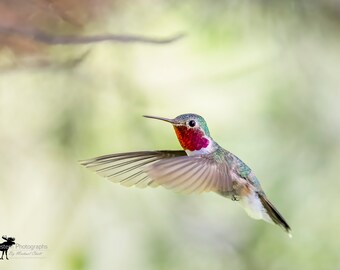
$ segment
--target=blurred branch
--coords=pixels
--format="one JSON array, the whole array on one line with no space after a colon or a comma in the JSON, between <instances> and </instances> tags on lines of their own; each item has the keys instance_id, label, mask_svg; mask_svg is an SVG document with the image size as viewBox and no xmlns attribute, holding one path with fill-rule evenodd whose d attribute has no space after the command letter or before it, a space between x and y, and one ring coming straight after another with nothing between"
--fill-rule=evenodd
<instances>
[{"instance_id":1,"label":"blurred branch","mask_svg":"<svg viewBox=\"0 0 340 270\"><path fill-rule=\"evenodd\" d=\"M145 36L135 35L122 35L108 34L104 35L82 36L70 36L52 35L42 31L9 26L0 25L0 35L16 35L42 43L50 45L70 45L89 44L94 43L103 42L132 43L164 44L172 43L184 37L184 34L181 33L176 35L164 38L153 38Z\"/></svg>"}]
</instances>

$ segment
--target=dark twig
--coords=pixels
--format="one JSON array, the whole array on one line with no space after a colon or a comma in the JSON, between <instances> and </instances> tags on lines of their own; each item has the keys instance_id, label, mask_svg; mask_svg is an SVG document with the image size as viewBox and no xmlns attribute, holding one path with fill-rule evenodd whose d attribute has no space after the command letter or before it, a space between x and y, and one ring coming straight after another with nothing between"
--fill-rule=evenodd
<instances>
[{"instance_id":1,"label":"dark twig","mask_svg":"<svg viewBox=\"0 0 340 270\"><path fill-rule=\"evenodd\" d=\"M0 34L12 35L16 35L24 37L42 43L50 45L74 45L95 43L109 41L107 42L130 43L137 43L160 44L166 44L174 42L184 37L184 34L178 34L171 37L165 38L153 38L144 36L134 35L117 35L109 34L105 35L83 36L69 36L51 35L45 32L39 30L35 30L15 27L11 26L0 26Z\"/></svg>"}]
</instances>

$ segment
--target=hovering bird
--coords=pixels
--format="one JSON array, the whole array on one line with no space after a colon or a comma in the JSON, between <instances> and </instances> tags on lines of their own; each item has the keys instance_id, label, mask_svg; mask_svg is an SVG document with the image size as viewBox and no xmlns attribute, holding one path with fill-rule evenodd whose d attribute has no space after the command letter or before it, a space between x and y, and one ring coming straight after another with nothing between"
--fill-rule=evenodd
<instances>
[{"instance_id":1,"label":"hovering bird","mask_svg":"<svg viewBox=\"0 0 340 270\"><path fill-rule=\"evenodd\" d=\"M261 219L278 225L290 235L291 228L275 207L268 199L255 175L250 168L235 155L218 145L211 136L205 120L199 115L190 113L180 115L173 119L145 115L144 117L161 120L172 124L183 150L173 151L168 150L154 151L145 151L121 153L106 155L82 161L81 164L114 182L127 186L148 187L156 187L161 186L179 192L189 194L207 192L214 192L241 204L249 215L255 219Z\"/></svg>"}]
</instances>

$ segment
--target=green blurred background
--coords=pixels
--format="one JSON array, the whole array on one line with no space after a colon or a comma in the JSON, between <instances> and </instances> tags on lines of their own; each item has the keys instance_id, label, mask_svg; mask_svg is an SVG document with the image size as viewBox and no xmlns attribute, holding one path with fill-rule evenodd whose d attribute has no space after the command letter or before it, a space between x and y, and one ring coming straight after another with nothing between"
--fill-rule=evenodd
<instances>
[{"instance_id":1,"label":"green blurred background","mask_svg":"<svg viewBox=\"0 0 340 270\"><path fill-rule=\"evenodd\" d=\"M71 46L46 46L15 37L8 43L7 36L1 35L0 68L0 233L15 237L18 243L49 245L46 257L38 259L12 258L8 261L0 261L0 269L126 269L131 270L214 269L340 269L339 161L340 147L340 3L336 1L140 1L87 0L82 3L60 4L66 15L62 16L44 2L58 3L58 1L32 1L26 14L21 1L16 0L13 7L6 1L0 1L1 22L26 17L26 22L54 33L83 35L101 33L132 33L158 37L164 37L184 31L188 36L174 43L160 45L107 43ZM256 173L269 197L292 226L293 239L289 239L279 228L260 221L250 219L236 203L213 194L183 196L161 188L149 189L126 188L101 178L77 164L78 160L109 153L153 149L180 149L171 125L142 118L143 114L171 117L188 112L200 114L207 120L213 138L248 164ZM66 65L83 54L87 55L77 65ZM16 17L13 13L24 12Z\"/></svg>"}]
</instances>

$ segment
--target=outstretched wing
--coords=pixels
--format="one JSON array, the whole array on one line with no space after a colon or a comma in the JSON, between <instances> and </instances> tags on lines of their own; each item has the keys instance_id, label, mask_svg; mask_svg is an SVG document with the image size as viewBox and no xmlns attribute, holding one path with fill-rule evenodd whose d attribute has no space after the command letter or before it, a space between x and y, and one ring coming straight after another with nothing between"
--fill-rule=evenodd
<instances>
[{"instance_id":1,"label":"outstretched wing","mask_svg":"<svg viewBox=\"0 0 340 270\"><path fill-rule=\"evenodd\" d=\"M213 155L203 155L201 156L185 156L159 161L147 167L147 173L152 180L149 184L151 186L156 186L160 185L177 192L188 193L197 193L213 191L218 192L223 192L227 193L233 191L233 183L226 162L220 162L216 161Z\"/></svg>"},{"instance_id":2,"label":"outstretched wing","mask_svg":"<svg viewBox=\"0 0 340 270\"><path fill-rule=\"evenodd\" d=\"M212 191L225 192L231 192L233 189L232 182L226 162L220 162L216 161L213 155L195 156L187 156L185 151L143 151L141 152L133 152L108 155L95 158L89 160L81 161L81 164L114 182L118 182L126 186L146 187L147 186L156 187L160 185L178 192L187 193L196 193Z\"/></svg>"},{"instance_id":3,"label":"outstretched wing","mask_svg":"<svg viewBox=\"0 0 340 270\"><path fill-rule=\"evenodd\" d=\"M80 161L81 164L113 182L118 182L126 186L131 186L135 185L141 188L146 187L151 180L145 171L145 168L149 165L160 160L183 156L187 156L185 151L171 151L165 150L163 151L146 151L122 153L113 154L101 156L86 160Z\"/></svg>"}]
</instances>

